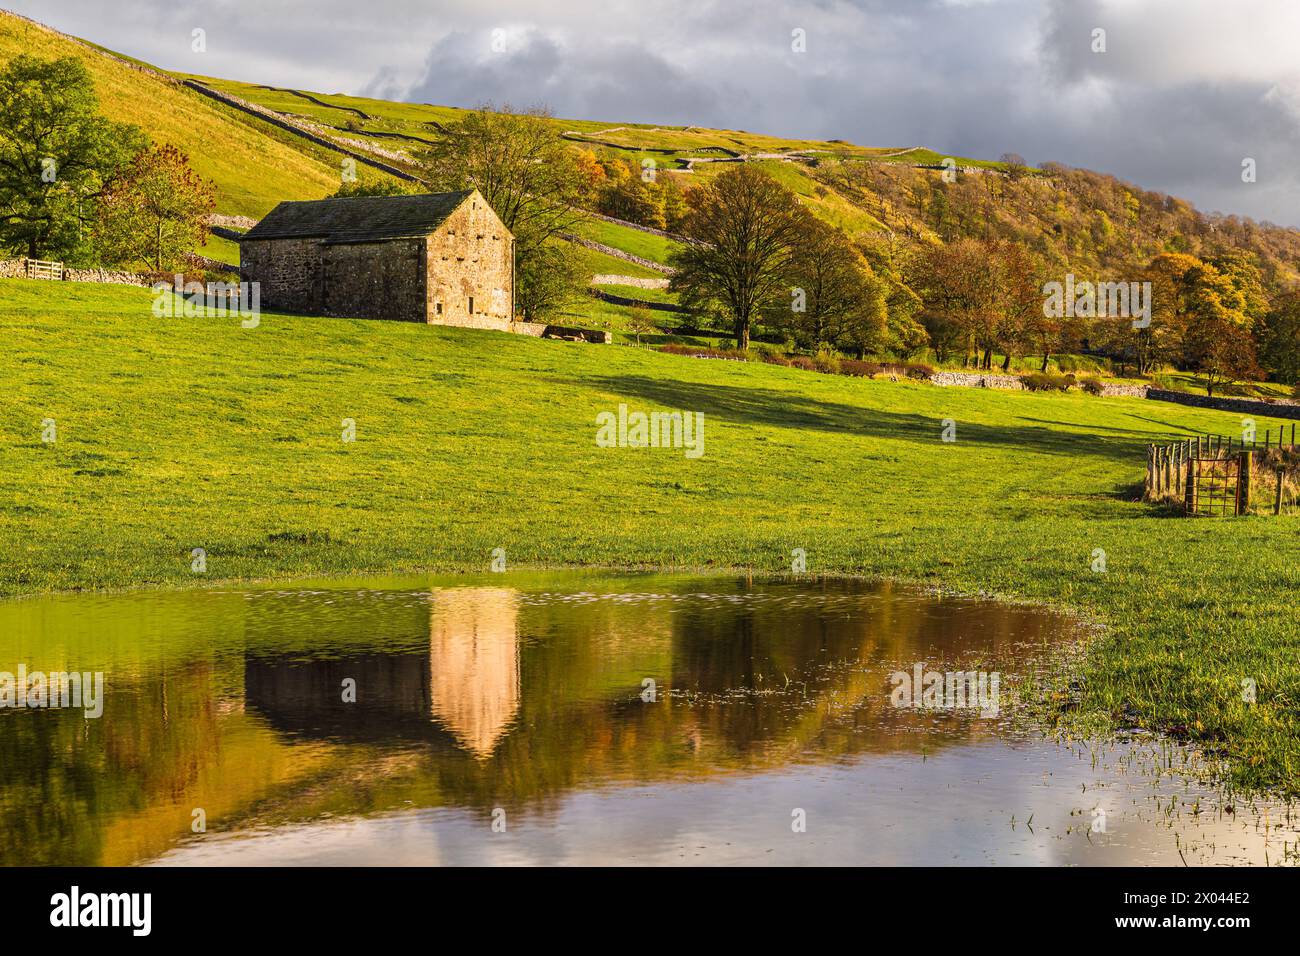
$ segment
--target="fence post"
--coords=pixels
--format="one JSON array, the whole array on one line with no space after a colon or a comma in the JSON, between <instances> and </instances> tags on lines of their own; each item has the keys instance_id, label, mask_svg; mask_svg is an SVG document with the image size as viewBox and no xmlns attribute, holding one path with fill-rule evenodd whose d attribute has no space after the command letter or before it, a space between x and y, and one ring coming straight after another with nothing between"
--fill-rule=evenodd
<instances>
[{"instance_id":1,"label":"fence post","mask_svg":"<svg viewBox=\"0 0 1300 956\"><path fill-rule=\"evenodd\" d=\"M1184 490L1184 504L1185 514L1194 515L1197 509L1196 490L1196 472L1198 465L1198 459L1189 458L1187 462L1187 469Z\"/></svg>"},{"instance_id":2,"label":"fence post","mask_svg":"<svg viewBox=\"0 0 1300 956\"><path fill-rule=\"evenodd\" d=\"M1241 451L1239 457L1239 467L1237 489L1237 515L1249 514L1251 489L1251 451Z\"/></svg>"},{"instance_id":3,"label":"fence post","mask_svg":"<svg viewBox=\"0 0 1300 956\"><path fill-rule=\"evenodd\" d=\"M1284 467L1279 467L1277 471L1277 478L1274 515L1280 515L1282 505L1284 474Z\"/></svg>"}]
</instances>

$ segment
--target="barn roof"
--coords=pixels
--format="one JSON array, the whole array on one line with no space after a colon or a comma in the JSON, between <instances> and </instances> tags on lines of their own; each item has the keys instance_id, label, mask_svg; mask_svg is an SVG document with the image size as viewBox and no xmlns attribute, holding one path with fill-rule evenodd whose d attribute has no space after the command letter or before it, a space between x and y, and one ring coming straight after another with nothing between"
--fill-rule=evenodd
<instances>
[{"instance_id":1,"label":"barn roof","mask_svg":"<svg viewBox=\"0 0 1300 956\"><path fill-rule=\"evenodd\" d=\"M436 230L474 190L430 194L337 198L309 201L283 201L245 234L245 239L321 238L330 243L362 242L426 236Z\"/></svg>"}]
</instances>

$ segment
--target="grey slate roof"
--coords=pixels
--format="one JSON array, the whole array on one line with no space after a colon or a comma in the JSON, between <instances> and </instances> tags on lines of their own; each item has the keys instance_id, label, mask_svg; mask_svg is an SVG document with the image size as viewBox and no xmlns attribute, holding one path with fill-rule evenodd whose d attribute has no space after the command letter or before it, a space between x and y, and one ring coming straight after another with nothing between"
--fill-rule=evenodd
<instances>
[{"instance_id":1,"label":"grey slate roof","mask_svg":"<svg viewBox=\"0 0 1300 956\"><path fill-rule=\"evenodd\" d=\"M338 198L308 201L287 201L279 204L244 235L245 239L320 238L329 243L361 242L425 236L436 230L473 191L462 191L432 194Z\"/></svg>"}]
</instances>

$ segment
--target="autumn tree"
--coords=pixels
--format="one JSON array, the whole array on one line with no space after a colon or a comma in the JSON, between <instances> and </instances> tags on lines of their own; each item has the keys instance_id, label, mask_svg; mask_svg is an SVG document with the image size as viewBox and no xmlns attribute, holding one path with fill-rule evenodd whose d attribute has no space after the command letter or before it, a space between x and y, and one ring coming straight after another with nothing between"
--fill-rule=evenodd
<instances>
[{"instance_id":1,"label":"autumn tree","mask_svg":"<svg viewBox=\"0 0 1300 956\"><path fill-rule=\"evenodd\" d=\"M1277 300L1259 327L1260 358L1274 379L1285 384L1300 385L1300 293L1292 292Z\"/></svg>"},{"instance_id":2,"label":"autumn tree","mask_svg":"<svg viewBox=\"0 0 1300 956\"><path fill-rule=\"evenodd\" d=\"M662 229L666 227L662 200L657 182L657 173L642 170L627 161L617 160L606 165L606 178L598 196L598 210L606 215L655 228Z\"/></svg>"},{"instance_id":3,"label":"autumn tree","mask_svg":"<svg viewBox=\"0 0 1300 956\"><path fill-rule=\"evenodd\" d=\"M694 241L673 254L671 261L676 270L670 285L686 307L696 312L719 311L729 320L739 349L748 349L754 319L790 296L787 280L792 255L809 231L809 214L798 205L795 195L757 167L747 164L739 164L718 175L713 181L692 191L693 207L683 223L683 231Z\"/></svg>"},{"instance_id":4,"label":"autumn tree","mask_svg":"<svg viewBox=\"0 0 1300 956\"><path fill-rule=\"evenodd\" d=\"M446 191L476 188L516 239L517 305L533 305L531 318L536 319L576 292L576 281L566 290L556 290L556 274L567 280L577 275L572 248L555 241L584 218L578 206L590 184L591 172L580 164L579 155L561 138L548 110L539 106L520 113L486 104L445 127L439 140L422 157L423 172L432 189ZM556 271L561 258L566 260L564 269Z\"/></svg>"},{"instance_id":5,"label":"autumn tree","mask_svg":"<svg viewBox=\"0 0 1300 956\"><path fill-rule=\"evenodd\" d=\"M1140 374L1144 374L1160 363L1177 359L1194 304L1196 289L1189 277L1203 264L1195 257L1184 253L1168 252L1154 257L1142 273L1142 281L1150 283L1150 322L1137 322L1125 316L1109 318L1116 337L1130 348Z\"/></svg>"},{"instance_id":6,"label":"autumn tree","mask_svg":"<svg viewBox=\"0 0 1300 956\"><path fill-rule=\"evenodd\" d=\"M1212 396L1216 388L1235 382L1254 378L1260 375L1254 341L1247 330L1239 325L1215 321L1197 321L1189 331L1185 348L1188 360L1205 378L1207 395Z\"/></svg>"},{"instance_id":7,"label":"autumn tree","mask_svg":"<svg viewBox=\"0 0 1300 956\"><path fill-rule=\"evenodd\" d=\"M215 208L215 193L212 184L198 176L190 166L186 155L175 146L166 145L141 152L105 187L96 228L96 240L104 260L129 266L146 265L156 271L180 267L186 256L201 247L206 242L208 217Z\"/></svg>"},{"instance_id":8,"label":"autumn tree","mask_svg":"<svg viewBox=\"0 0 1300 956\"><path fill-rule=\"evenodd\" d=\"M1023 177L1027 171L1027 164L1023 157L1019 154L1014 152L1004 152L998 161L1003 164L1007 174L1012 180L1017 180Z\"/></svg>"},{"instance_id":9,"label":"autumn tree","mask_svg":"<svg viewBox=\"0 0 1300 956\"><path fill-rule=\"evenodd\" d=\"M1043 352L1042 370L1046 371L1049 358L1059 327L1044 315L1043 270L1039 258L1023 245L1005 239L985 244L990 268L994 278L991 341L1004 352L1003 372L1008 371L1014 354L1024 343L1036 343Z\"/></svg>"},{"instance_id":10,"label":"autumn tree","mask_svg":"<svg viewBox=\"0 0 1300 956\"><path fill-rule=\"evenodd\" d=\"M650 310L642 306L630 308L628 320L627 330L635 336L636 344L641 345L641 335L656 334L659 330L653 319Z\"/></svg>"},{"instance_id":11,"label":"autumn tree","mask_svg":"<svg viewBox=\"0 0 1300 956\"><path fill-rule=\"evenodd\" d=\"M86 227L105 183L147 142L137 127L109 121L99 114L98 102L89 72L75 56L46 61L25 54L13 58L0 72L0 246L20 250L30 257L75 258L87 235Z\"/></svg>"},{"instance_id":12,"label":"autumn tree","mask_svg":"<svg viewBox=\"0 0 1300 956\"><path fill-rule=\"evenodd\" d=\"M949 353L965 348L968 359L972 350L990 348L988 338L995 323L996 301L996 279L989 265L985 244L973 239L962 239L948 244L931 244L920 253L913 264L910 280L923 302L922 317L940 361L944 361Z\"/></svg>"},{"instance_id":13,"label":"autumn tree","mask_svg":"<svg viewBox=\"0 0 1300 956\"><path fill-rule=\"evenodd\" d=\"M774 323L789 328L800 343L811 348L848 348L860 355L881 349L885 341L887 316L884 284L878 280L867 261L842 231L809 216L805 228L792 249L788 266L790 295L784 303L775 304L772 314Z\"/></svg>"},{"instance_id":14,"label":"autumn tree","mask_svg":"<svg viewBox=\"0 0 1300 956\"><path fill-rule=\"evenodd\" d=\"M560 311L578 296L585 277L580 260L571 254L567 244L557 239L549 239L528 253L528 268L518 270L514 304L525 321L542 322Z\"/></svg>"},{"instance_id":15,"label":"autumn tree","mask_svg":"<svg viewBox=\"0 0 1300 956\"><path fill-rule=\"evenodd\" d=\"M883 291L886 319L885 334L881 349L907 359L931 344L930 336L919 317L923 304L921 298L911 286L906 276L915 258L915 250L891 230L860 239L856 246L869 264Z\"/></svg>"}]
</instances>

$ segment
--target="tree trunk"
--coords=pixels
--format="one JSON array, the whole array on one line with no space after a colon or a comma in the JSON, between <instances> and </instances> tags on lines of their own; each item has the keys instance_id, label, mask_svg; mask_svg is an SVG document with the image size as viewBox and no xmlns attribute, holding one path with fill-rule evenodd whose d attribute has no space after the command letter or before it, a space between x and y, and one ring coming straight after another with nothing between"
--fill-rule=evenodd
<instances>
[{"instance_id":1,"label":"tree trunk","mask_svg":"<svg viewBox=\"0 0 1300 956\"><path fill-rule=\"evenodd\" d=\"M1011 359L1012 357L1008 351L1005 356L1004 361L1002 365L1002 369L1003 373L1008 373L1010 368Z\"/></svg>"},{"instance_id":2,"label":"tree trunk","mask_svg":"<svg viewBox=\"0 0 1300 956\"><path fill-rule=\"evenodd\" d=\"M749 348L750 336L750 324L748 318L738 318L735 323L735 336L738 350L744 351Z\"/></svg>"},{"instance_id":3,"label":"tree trunk","mask_svg":"<svg viewBox=\"0 0 1300 956\"><path fill-rule=\"evenodd\" d=\"M1049 361L1050 353L1044 352L1043 358L1040 371L1045 374L1048 370L1048 365Z\"/></svg>"}]
</instances>

